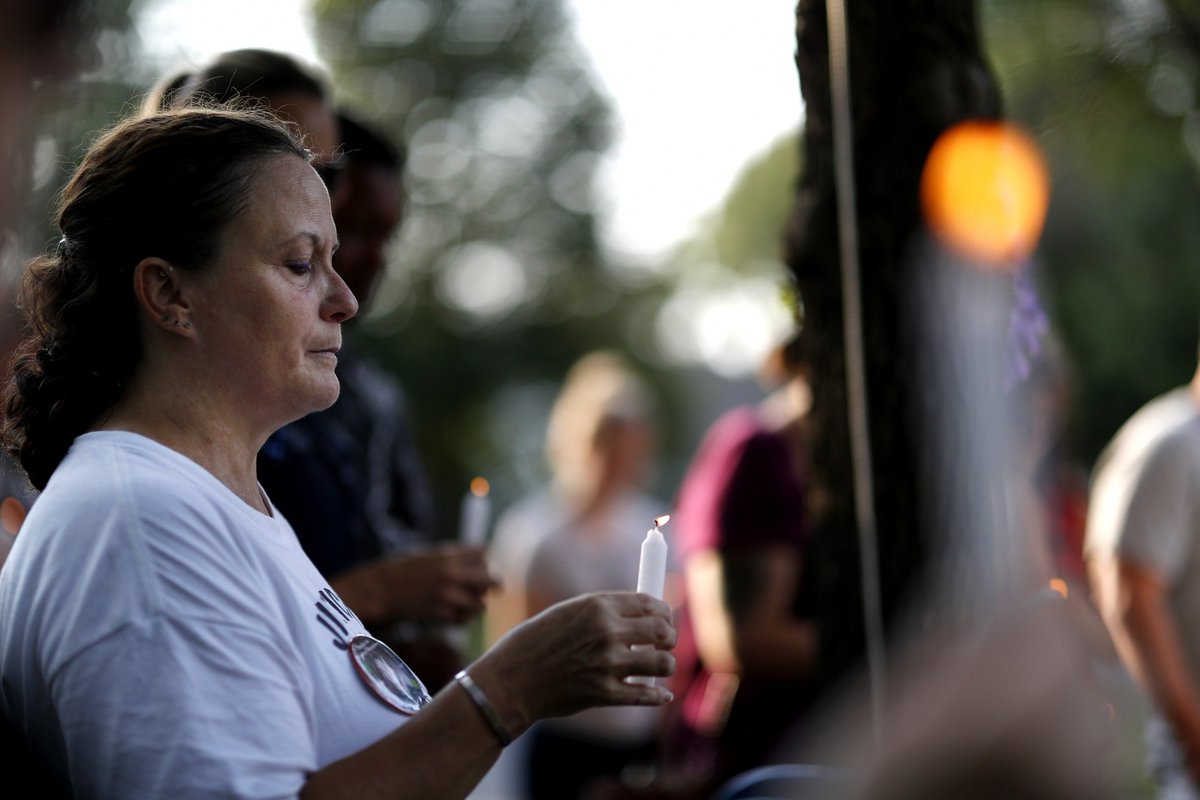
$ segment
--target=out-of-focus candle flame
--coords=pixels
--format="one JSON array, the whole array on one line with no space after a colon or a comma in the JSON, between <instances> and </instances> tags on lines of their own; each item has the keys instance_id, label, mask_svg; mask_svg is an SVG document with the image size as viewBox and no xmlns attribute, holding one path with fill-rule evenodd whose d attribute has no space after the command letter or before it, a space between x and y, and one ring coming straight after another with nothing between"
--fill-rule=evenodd
<instances>
[{"instance_id":1,"label":"out-of-focus candle flame","mask_svg":"<svg viewBox=\"0 0 1200 800\"><path fill-rule=\"evenodd\" d=\"M1065 599L1069 597L1069 590L1067 582L1061 578L1056 577L1049 580L1049 585L1050 589L1058 594Z\"/></svg>"},{"instance_id":2,"label":"out-of-focus candle flame","mask_svg":"<svg viewBox=\"0 0 1200 800\"><path fill-rule=\"evenodd\" d=\"M1033 251L1042 231L1049 199L1049 178L1041 152L1032 139L1014 125L995 121L974 120L958 124L944 132L934 144L926 161L921 181L921 199L926 221L932 231L950 248L985 265L1001 269L1016 269Z\"/></svg>"},{"instance_id":3,"label":"out-of-focus candle flame","mask_svg":"<svg viewBox=\"0 0 1200 800\"><path fill-rule=\"evenodd\" d=\"M668 522L670 518L670 515L661 515L663 516L656 517L654 521L654 528L660 528Z\"/></svg>"},{"instance_id":4,"label":"out-of-focus candle flame","mask_svg":"<svg viewBox=\"0 0 1200 800\"><path fill-rule=\"evenodd\" d=\"M484 497L489 493L490 487L489 483L484 477L474 477L470 483L470 489L471 493L479 497Z\"/></svg>"}]
</instances>

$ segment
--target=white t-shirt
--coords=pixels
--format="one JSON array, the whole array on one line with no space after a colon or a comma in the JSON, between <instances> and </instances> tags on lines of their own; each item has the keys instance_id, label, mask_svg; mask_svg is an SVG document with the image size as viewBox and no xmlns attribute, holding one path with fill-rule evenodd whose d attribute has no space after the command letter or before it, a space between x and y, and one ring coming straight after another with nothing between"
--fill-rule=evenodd
<instances>
[{"instance_id":1,"label":"white t-shirt","mask_svg":"<svg viewBox=\"0 0 1200 800\"><path fill-rule=\"evenodd\" d=\"M79 437L27 517L0 578L0 706L55 767L69 775L77 798L294 798L309 773L377 741L407 718L385 706L359 679L346 646L352 636L365 631L303 554L287 521L256 512L197 463L145 437L123 432L94 432Z\"/></svg>"}]
</instances>

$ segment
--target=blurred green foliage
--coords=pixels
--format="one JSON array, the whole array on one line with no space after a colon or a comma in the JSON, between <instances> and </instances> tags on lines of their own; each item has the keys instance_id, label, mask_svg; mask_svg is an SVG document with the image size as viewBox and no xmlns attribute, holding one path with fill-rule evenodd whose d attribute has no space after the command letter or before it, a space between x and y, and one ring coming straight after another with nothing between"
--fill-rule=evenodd
<instances>
[{"instance_id":1,"label":"blurred green foliage","mask_svg":"<svg viewBox=\"0 0 1200 800\"><path fill-rule=\"evenodd\" d=\"M359 340L406 385L419 445L436 490L445 533L453 533L458 501L473 474L488 476L500 507L545 478L542 448L545 420L562 376L576 359L594 348L622 350L640 366L661 400L663 447L670 451L686 435L679 426L677 376L656 367L651 333L655 310L666 288L660 279L614 265L598 242L593 185L596 168L611 139L611 112L574 40L561 0L318 0L313 5L319 49L333 76L339 101L407 147L410 209L377 299L357 332Z\"/></svg>"},{"instance_id":2,"label":"blurred green foliage","mask_svg":"<svg viewBox=\"0 0 1200 800\"><path fill-rule=\"evenodd\" d=\"M1074 385L1070 433L1077 457L1088 467L1123 420L1152 396L1188 380L1195 368L1200 331L1200 186L1196 183L1200 151L1200 112L1195 107L1200 40L1186 33L1200 25L1200 7L1190 3L1065 0L985 0L981 4L987 50L1000 80L1009 116L1033 134L1045 152L1051 172L1051 204L1036 266L1045 301L1071 360Z\"/></svg>"}]
</instances>

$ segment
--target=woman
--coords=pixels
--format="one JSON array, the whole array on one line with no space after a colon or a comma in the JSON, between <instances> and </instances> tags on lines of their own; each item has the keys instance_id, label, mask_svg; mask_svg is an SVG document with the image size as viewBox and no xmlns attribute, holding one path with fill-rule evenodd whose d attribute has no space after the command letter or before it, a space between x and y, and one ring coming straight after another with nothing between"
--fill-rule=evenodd
<instances>
[{"instance_id":1,"label":"woman","mask_svg":"<svg viewBox=\"0 0 1200 800\"><path fill-rule=\"evenodd\" d=\"M709 428L681 484L672 530L685 581L680 621L679 671L670 682L680 699L671 712L663 756L670 780L684 785L683 796L704 797L736 774L790 757L779 748L792 744L814 695L813 672L817 655L816 628L806 607L803 565L807 542L809 409L811 396L798 335L773 350L761 376L773 392L760 403L730 409Z\"/></svg>"},{"instance_id":2,"label":"woman","mask_svg":"<svg viewBox=\"0 0 1200 800\"><path fill-rule=\"evenodd\" d=\"M537 719L606 704L663 704L669 692L624 682L629 674L669 674L674 634L665 605L635 593L594 595L558 606L519 628L428 702L399 659L388 659L304 555L255 478L256 452L274 429L335 401L340 325L357 311L355 299L330 265L336 241L327 192L296 133L267 116L231 110L193 109L155 114L122 122L93 145L62 194L57 220L62 236L54 251L31 264L24 289L30 336L21 346L7 400L6 441L42 494L26 520L0 579L0 707L79 797L465 797L507 744ZM638 642L653 642L657 649L630 651Z\"/></svg>"},{"instance_id":3,"label":"woman","mask_svg":"<svg viewBox=\"0 0 1200 800\"><path fill-rule=\"evenodd\" d=\"M259 454L258 479L291 524L304 550L341 598L369 629L416 667L428 685L440 689L465 663L463 652L445 639L443 626L466 623L483 613L486 594L495 586L481 548L439 541L432 503L405 420L402 393L393 378L349 346L341 351L336 372L342 390L336 403L322 413L310 415L273 433ZM404 200L398 155L383 186L399 196L364 195L356 176L372 148L352 123L346 131L332 104L332 92L323 73L285 53L249 47L220 53L189 72L166 75L145 99L144 108L155 110L200 104L257 103L299 127L333 198L333 213L343 244L332 264L363 306L369 304L370 285L360 279L362 255L347 224L369 204L368 215L395 213L387 222L398 226ZM372 269L379 270L384 241L378 240Z\"/></svg>"},{"instance_id":4,"label":"woman","mask_svg":"<svg viewBox=\"0 0 1200 800\"><path fill-rule=\"evenodd\" d=\"M490 555L503 580L504 592L490 603L486 618L488 639L494 642L513 625L564 599L595 591L635 588L644 533L669 506L647 495L643 488L652 463L655 432L651 399L644 383L617 353L600 350L586 355L571 367L550 414L546 435L546 456L553 473L551 483L525 497L499 517ZM645 773L657 756L656 736L660 722L659 708L598 708L536 726L525 743L529 751L523 769L530 800L571 800L632 772Z\"/></svg>"}]
</instances>

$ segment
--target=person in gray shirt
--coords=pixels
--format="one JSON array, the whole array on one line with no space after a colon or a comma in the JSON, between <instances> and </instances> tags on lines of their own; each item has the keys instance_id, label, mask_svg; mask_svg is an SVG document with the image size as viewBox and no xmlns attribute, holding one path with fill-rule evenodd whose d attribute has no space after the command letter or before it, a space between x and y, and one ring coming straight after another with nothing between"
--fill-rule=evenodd
<instances>
[{"instance_id":1,"label":"person in gray shirt","mask_svg":"<svg viewBox=\"0 0 1200 800\"><path fill-rule=\"evenodd\" d=\"M1177 800L1200 798L1200 633L1200 369L1192 381L1149 402L1122 426L1097 461L1090 496L1085 548L1095 600L1122 661L1145 692L1153 710L1146 729L1147 761L1162 797Z\"/></svg>"}]
</instances>

